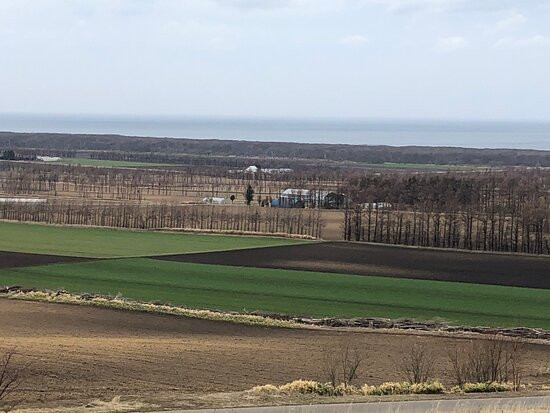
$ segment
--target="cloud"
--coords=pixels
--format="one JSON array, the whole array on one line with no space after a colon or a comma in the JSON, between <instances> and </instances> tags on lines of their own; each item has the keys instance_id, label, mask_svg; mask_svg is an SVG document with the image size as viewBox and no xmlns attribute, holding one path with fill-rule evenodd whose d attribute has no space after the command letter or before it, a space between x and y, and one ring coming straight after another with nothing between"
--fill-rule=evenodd
<instances>
[{"instance_id":1,"label":"cloud","mask_svg":"<svg viewBox=\"0 0 550 413\"><path fill-rule=\"evenodd\" d=\"M210 0L217 6L228 9L233 9L245 12L276 13L294 13L312 15L359 7L366 1L364 0L273 0Z\"/></svg>"},{"instance_id":2,"label":"cloud","mask_svg":"<svg viewBox=\"0 0 550 413\"><path fill-rule=\"evenodd\" d=\"M461 11L473 11L502 12L517 8L519 3L521 7L532 8L548 8L548 0L522 0L520 3L516 0L365 0L370 3L386 6L387 10L394 13L440 12Z\"/></svg>"},{"instance_id":3,"label":"cloud","mask_svg":"<svg viewBox=\"0 0 550 413\"><path fill-rule=\"evenodd\" d=\"M522 48L544 46L550 46L550 37L539 34L530 37L516 38L503 38L498 40L494 45L495 48L503 49L504 48Z\"/></svg>"},{"instance_id":4,"label":"cloud","mask_svg":"<svg viewBox=\"0 0 550 413\"><path fill-rule=\"evenodd\" d=\"M287 8L293 6L294 1L290 0L225 0L215 0L215 2L222 6L232 7L246 10L250 9L254 10L259 9L270 9Z\"/></svg>"},{"instance_id":5,"label":"cloud","mask_svg":"<svg viewBox=\"0 0 550 413\"><path fill-rule=\"evenodd\" d=\"M463 48L466 44L466 40L462 37L458 36L451 36L449 37L443 37L438 39L435 45L434 50L440 53L450 53L458 50Z\"/></svg>"},{"instance_id":6,"label":"cloud","mask_svg":"<svg viewBox=\"0 0 550 413\"><path fill-rule=\"evenodd\" d=\"M404 13L426 11L442 11L453 7L457 3L463 0L370 0L374 3L385 4L388 10L395 13Z\"/></svg>"},{"instance_id":7,"label":"cloud","mask_svg":"<svg viewBox=\"0 0 550 413\"><path fill-rule=\"evenodd\" d=\"M348 44L355 45L364 44L369 42L368 38L362 35L354 34L356 35L351 35L341 38L339 42L343 44Z\"/></svg>"},{"instance_id":8,"label":"cloud","mask_svg":"<svg viewBox=\"0 0 550 413\"><path fill-rule=\"evenodd\" d=\"M525 23L527 19L522 13L512 12L506 17L500 20L491 27L490 30L492 32L500 32L509 30L521 25Z\"/></svg>"}]
</instances>

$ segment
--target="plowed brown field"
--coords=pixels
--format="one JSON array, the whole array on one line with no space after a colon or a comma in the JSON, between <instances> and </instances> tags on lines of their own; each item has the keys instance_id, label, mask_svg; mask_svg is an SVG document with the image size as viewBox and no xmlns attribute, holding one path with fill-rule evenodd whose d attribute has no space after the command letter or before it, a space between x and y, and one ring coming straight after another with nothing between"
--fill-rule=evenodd
<instances>
[{"instance_id":1,"label":"plowed brown field","mask_svg":"<svg viewBox=\"0 0 550 413\"><path fill-rule=\"evenodd\" d=\"M40 254L24 253L4 251L0 251L0 268L4 268L21 267L41 265L56 263L77 262L86 260L86 258L73 257L50 255Z\"/></svg>"},{"instance_id":2,"label":"plowed brown field","mask_svg":"<svg viewBox=\"0 0 550 413\"><path fill-rule=\"evenodd\" d=\"M180 317L128 312L98 308L0 299L0 351L15 346L18 353L17 362L30 361L30 375L22 390L29 405L42 406L81 404L92 399L111 399L114 395L132 396L148 402L163 400L162 406L175 405L181 394L243 390L258 384L287 382L299 378L325 380L323 372L323 350L344 339L351 339L360 344L366 361L360 371L360 381L375 384L385 381L401 379L394 367L403 351L418 341L426 342L437 358L436 375L448 383L451 378L446 353L465 338L391 333L256 327ZM550 346L532 343L528 346L526 382L542 383L550 380ZM168 398L175 402L166 404Z\"/></svg>"},{"instance_id":3,"label":"plowed brown field","mask_svg":"<svg viewBox=\"0 0 550 413\"><path fill-rule=\"evenodd\" d=\"M550 257L504 254L467 252L448 250L442 250L341 242L327 242L300 245L205 253L187 254L157 257L158 259L187 262L253 267L291 269L352 274L410 278L537 288L550 288Z\"/></svg>"}]
</instances>

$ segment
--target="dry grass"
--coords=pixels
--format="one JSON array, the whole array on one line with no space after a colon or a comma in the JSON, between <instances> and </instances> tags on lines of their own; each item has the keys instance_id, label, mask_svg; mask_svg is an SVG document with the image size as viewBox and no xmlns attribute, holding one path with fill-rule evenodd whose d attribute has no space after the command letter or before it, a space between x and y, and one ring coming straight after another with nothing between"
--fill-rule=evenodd
<instances>
[{"instance_id":1,"label":"dry grass","mask_svg":"<svg viewBox=\"0 0 550 413\"><path fill-rule=\"evenodd\" d=\"M269 384L261 386L257 386L248 391L250 394L267 395L273 395L314 394L320 396L340 396L353 395L374 396L397 395L420 394L440 394L445 393L446 389L438 380L424 383L392 382L383 383L379 386L364 385L361 387L341 384L334 387L331 383L325 383L309 380L296 380L279 386ZM479 386L480 390L484 386Z\"/></svg>"},{"instance_id":2,"label":"dry grass","mask_svg":"<svg viewBox=\"0 0 550 413\"><path fill-rule=\"evenodd\" d=\"M7 298L14 299L80 305L84 305L126 310L162 314L166 314L217 321L231 322L249 325L259 325L271 327L292 328L305 328L305 326L299 324L291 321L281 320L256 315L252 315L205 310L200 310L161 304L154 304L128 300L121 297L105 297L95 296L87 298L78 295L62 292L30 291L32 292L11 292L7 294Z\"/></svg>"},{"instance_id":3,"label":"dry grass","mask_svg":"<svg viewBox=\"0 0 550 413\"><path fill-rule=\"evenodd\" d=\"M54 408L36 408L16 410L14 413L119 413L141 411L145 409L150 410L159 406L141 402L136 400L123 400L119 395L109 401L95 400L83 406L60 407Z\"/></svg>"}]
</instances>

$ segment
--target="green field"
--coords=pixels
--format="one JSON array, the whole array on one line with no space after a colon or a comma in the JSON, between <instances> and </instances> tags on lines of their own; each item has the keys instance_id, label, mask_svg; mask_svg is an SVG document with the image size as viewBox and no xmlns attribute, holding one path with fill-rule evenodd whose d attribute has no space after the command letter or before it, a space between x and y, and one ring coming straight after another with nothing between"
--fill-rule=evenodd
<instances>
[{"instance_id":1,"label":"green field","mask_svg":"<svg viewBox=\"0 0 550 413\"><path fill-rule=\"evenodd\" d=\"M128 161L108 160L95 159L85 158L62 158L61 160L55 163L64 164L70 164L88 166L113 167L119 167L123 168L126 167L132 168L139 167L159 167L174 166L174 164L141 162Z\"/></svg>"},{"instance_id":2,"label":"green field","mask_svg":"<svg viewBox=\"0 0 550 413\"><path fill-rule=\"evenodd\" d=\"M119 293L128 298L146 301L156 300L189 307L241 311L259 310L298 315L352 317L356 316L407 317L421 319L443 318L454 323L472 325L536 327L550 329L550 291L546 290L460 283L335 274L273 269L261 269L172 262L141 258L133 258L21 268L0 270L0 284L16 284L31 287L115 295Z\"/></svg>"},{"instance_id":3,"label":"green field","mask_svg":"<svg viewBox=\"0 0 550 413\"><path fill-rule=\"evenodd\" d=\"M105 228L49 226L47 225L0 222L0 251L7 251L90 257L123 257L210 251L295 244L303 241L279 238L245 236L213 235L110 229Z\"/></svg>"},{"instance_id":4,"label":"green field","mask_svg":"<svg viewBox=\"0 0 550 413\"><path fill-rule=\"evenodd\" d=\"M364 167L386 169L407 170L430 171L468 171L485 170L491 167L488 166L480 165L464 165L442 164L432 164L410 163L402 163L386 162L377 164L375 163L365 163L359 162L358 164Z\"/></svg>"}]
</instances>

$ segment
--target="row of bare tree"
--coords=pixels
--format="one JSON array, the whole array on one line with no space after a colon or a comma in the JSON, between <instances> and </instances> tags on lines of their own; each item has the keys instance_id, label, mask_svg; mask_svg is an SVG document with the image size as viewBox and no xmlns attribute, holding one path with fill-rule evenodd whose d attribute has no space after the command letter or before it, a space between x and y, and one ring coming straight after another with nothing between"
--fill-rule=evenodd
<instances>
[{"instance_id":1,"label":"row of bare tree","mask_svg":"<svg viewBox=\"0 0 550 413\"><path fill-rule=\"evenodd\" d=\"M237 207L210 205L192 205L184 206L172 204L153 204L141 205L133 203L123 203L111 204L94 202L78 203L63 201L52 201L45 203L21 203L5 202L0 205L0 219L66 225L83 225L140 229L178 229L238 232L249 232L273 234L298 235L321 238L323 224L319 210L305 210L251 207Z\"/></svg>"},{"instance_id":2,"label":"row of bare tree","mask_svg":"<svg viewBox=\"0 0 550 413\"><path fill-rule=\"evenodd\" d=\"M527 343L521 339L511 339L496 335L482 340L465 341L448 350L446 363L455 385L462 387L467 383L510 383L514 391L520 390L525 372L528 349ZM351 386L365 367L365 350L358 341L343 340L333 347L325 350L323 364L325 378L335 387L338 385ZM425 343L419 342L401 351L399 359L394 360L395 370L403 379L412 384L425 383L436 378L435 365L441 362Z\"/></svg>"},{"instance_id":3,"label":"row of bare tree","mask_svg":"<svg viewBox=\"0 0 550 413\"><path fill-rule=\"evenodd\" d=\"M351 197L344 214L344 239L407 245L491 251L516 252L539 254L550 254L550 173L546 171L527 171L502 173L427 175L402 175L368 176L357 179L350 179L343 187Z\"/></svg>"},{"instance_id":4,"label":"row of bare tree","mask_svg":"<svg viewBox=\"0 0 550 413\"><path fill-rule=\"evenodd\" d=\"M197 200L207 196L218 196L227 197L237 194L237 200L243 203L242 192L248 185L252 185L258 198L277 197L286 188L308 188L313 187L336 188L341 181L324 180L317 177L307 177L296 173L279 175L240 173L230 173L227 169L215 168L204 171L189 170L185 168L172 170L84 167L80 166L28 163L2 162L0 166L0 192L11 195L28 195L39 194L51 196L67 196L94 199L107 199L140 201L160 197L176 199Z\"/></svg>"}]
</instances>

